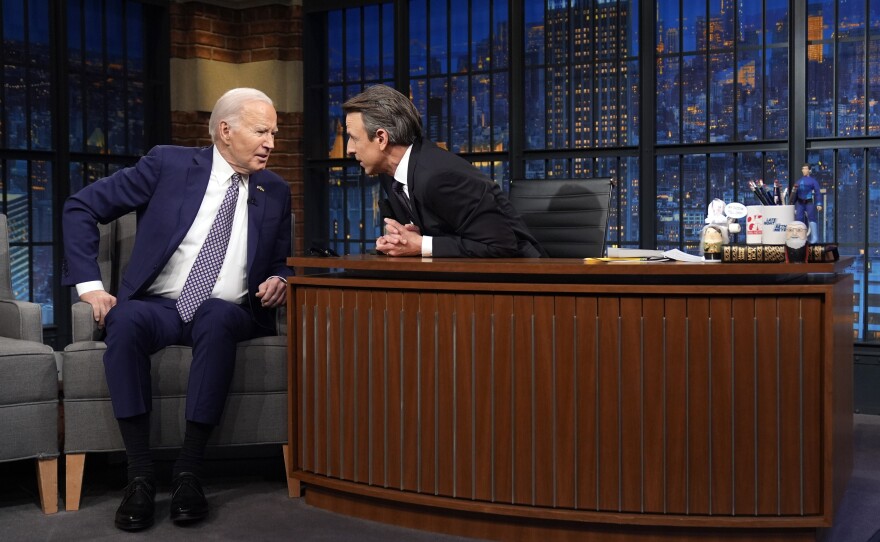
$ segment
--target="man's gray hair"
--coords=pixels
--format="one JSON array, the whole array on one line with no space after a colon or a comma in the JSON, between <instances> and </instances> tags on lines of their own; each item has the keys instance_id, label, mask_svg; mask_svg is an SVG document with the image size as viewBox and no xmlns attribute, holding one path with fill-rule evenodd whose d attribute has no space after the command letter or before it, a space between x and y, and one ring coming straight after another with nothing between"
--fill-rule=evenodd
<instances>
[{"instance_id":1,"label":"man's gray hair","mask_svg":"<svg viewBox=\"0 0 880 542\"><path fill-rule=\"evenodd\" d=\"M274 107L272 100L264 93L259 90L251 88L236 88L228 91L218 99L212 111L209 122L209 132L212 142L216 142L219 135L219 126L222 121L226 121L231 127L236 128L240 122L241 113L245 104L254 101L262 101Z\"/></svg>"},{"instance_id":2,"label":"man's gray hair","mask_svg":"<svg viewBox=\"0 0 880 542\"><path fill-rule=\"evenodd\" d=\"M376 85L368 88L361 93L345 102L342 106L343 111L346 115L358 112L362 114L364 127L370 142L374 139L377 130L381 128L387 132L390 144L409 146L422 136L422 130L421 117L411 100L396 90L385 85Z\"/></svg>"}]
</instances>

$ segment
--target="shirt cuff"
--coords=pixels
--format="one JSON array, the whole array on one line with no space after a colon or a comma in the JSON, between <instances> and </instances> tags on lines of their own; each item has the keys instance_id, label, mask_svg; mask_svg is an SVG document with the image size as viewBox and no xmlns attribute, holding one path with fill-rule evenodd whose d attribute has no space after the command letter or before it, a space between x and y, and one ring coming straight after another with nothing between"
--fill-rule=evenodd
<instances>
[{"instance_id":1,"label":"shirt cuff","mask_svg":"<svg viewBox=\"0 0 880 542\"><path fill-rule=\"evenodd\" d=\"M433 236L422 236L421 252L423 257L432 257L433 249L432 251L433 245Z\"/></svg>"},{"instance_id":2,"label":"shirt cuff","mask_svg":"<svg viewBox=\"0 0 880 542\"><path fill-rule=\"evenodd\" d=\"M98 280L96 281L89 281L81 283L77 283L76 286L77 293L80 298L83 294L98 290L104 290L102 281Z\"/></svg>"}]
</instances>

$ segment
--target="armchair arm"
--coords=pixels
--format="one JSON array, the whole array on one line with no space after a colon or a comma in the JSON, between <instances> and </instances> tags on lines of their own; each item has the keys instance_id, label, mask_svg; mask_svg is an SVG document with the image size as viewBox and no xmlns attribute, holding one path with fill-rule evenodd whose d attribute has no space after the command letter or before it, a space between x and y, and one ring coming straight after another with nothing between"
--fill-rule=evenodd
<instances>
[{"instance_id":1,"label":"armchair arm","mask_svg":"<svg viewBox=\"0 0 880 542\"><path fill-rule=\"evenodd\" d=\"M24 340L41 343L43 342L43 333L41 308L39 304L25 301L4 299L0 301L0 336L8 338Z\"/></svg>"},{"instance_id":2,"label":"armchair arm","mask_svg":"<svg viewBox=\"0 0 880 542\"><path fill-rule=\"evenodd\" d=\"M72 342L91 341L97 341L101 340L101 331L95 322L91 305L80 300L72 305Z\"/></svg>"}]
</instances>

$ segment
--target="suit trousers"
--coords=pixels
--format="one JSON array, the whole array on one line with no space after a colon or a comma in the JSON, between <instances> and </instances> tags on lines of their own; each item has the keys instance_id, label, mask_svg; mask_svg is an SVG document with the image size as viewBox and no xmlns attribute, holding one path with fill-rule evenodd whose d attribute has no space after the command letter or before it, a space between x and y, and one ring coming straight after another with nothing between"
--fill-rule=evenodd
<instances>
[{"instance_id":1,"label":"suit trousers","mask_svg":"<svg viewBox=\"0 0 880 542\"><path fill-rule=\"evenodd\" d=\"M174 344L192 347L193 358L188 381L185 416L188 421L217 425L223 412L233 374L237 342L268 334L267 330L258 326L247 308L219 299L211 298L202 303L189 324L182 321L175 306L175 300L158 297L145 297L121 302L109 311L105 319L107 349L104 356L105 373L115 417L125 418L149 412L152 408L151 355L165 347Z\"/></svg>"}]
</instances>

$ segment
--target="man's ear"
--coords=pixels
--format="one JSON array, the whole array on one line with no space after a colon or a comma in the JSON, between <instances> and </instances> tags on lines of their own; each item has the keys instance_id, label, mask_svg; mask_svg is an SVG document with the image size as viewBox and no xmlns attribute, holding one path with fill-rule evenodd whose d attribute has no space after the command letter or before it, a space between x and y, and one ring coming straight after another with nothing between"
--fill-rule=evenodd
<instances>
[{"instance_id":1,"label":"man's ear","mask_svg":"<svg viewBox=\"0 0 880 542\"><path fill-rule=\"evenodd\" d=\"M383 128L379 128L376 132L375 139L378 142L380 150L384 150L384 148L388 145L389 141L388 134Z\"/></svg>"},{"instance_id":2,"label":"man's ear","mask_svg":"<svg viewBox=\"0 0 880 542\"><path fill-rule=\"evenodd\" d=\"M228 122L222 120L219 125L219 130L221 138L225 143L229 143L230 133L231 128Z\"/></svg>"}]
</instances>

